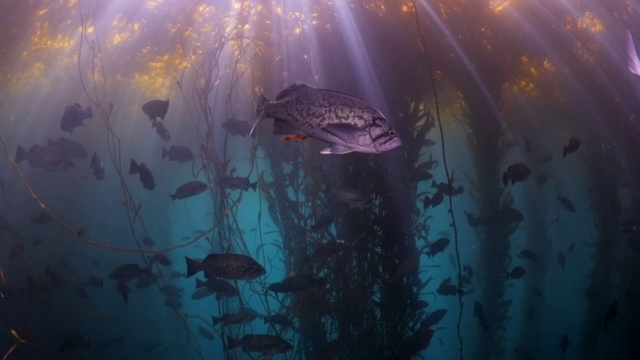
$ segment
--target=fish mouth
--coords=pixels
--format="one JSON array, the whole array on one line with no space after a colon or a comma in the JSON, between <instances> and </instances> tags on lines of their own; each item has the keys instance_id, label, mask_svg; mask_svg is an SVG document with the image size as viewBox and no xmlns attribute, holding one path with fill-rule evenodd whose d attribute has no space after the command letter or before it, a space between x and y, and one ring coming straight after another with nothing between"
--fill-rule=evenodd
<instances>
[{"instance_id":1,"label":"fish mouth","mask_svg":"<svg viewBox=\"0 0 640 360\"><path fill-rule=\"evenodd\" d=\"M382 152L391 150L396 148L402 145L402 141L399 137L395 137L382 144L378 145L379 144L374 144L374 149L375 147L376 152Z\"/></svg>"}]
</instances>

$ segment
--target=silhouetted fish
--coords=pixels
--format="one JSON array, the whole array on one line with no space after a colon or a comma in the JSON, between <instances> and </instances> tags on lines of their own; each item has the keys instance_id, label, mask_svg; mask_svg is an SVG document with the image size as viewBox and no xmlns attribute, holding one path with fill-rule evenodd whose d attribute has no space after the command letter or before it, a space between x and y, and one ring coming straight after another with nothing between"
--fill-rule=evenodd
<instances>
[{"instance_id":1,"label":"silhouetted fish","mask_svg":"<svg viewBox=\"0 0 640 360\"><path fill-rule=\"evenodd\" d=\"M53 146L46 146L35 145L30 148L28 152L20 145L18 145L15 160L17 164L18 164L24 160L28 160L29 166L34 167L42 168L52 172L66 172L70 170L74 167L73 161L59 149Z\"/></svg>"},{"instance_id":2,"label":"silhouetted fish","mask_svg":"<svg viewBox=\"0 0 640 360\"><path fill-rule=\"evenodd\" d=\"M563 158L572 153L576 151L579 147L581 143L580 139L574 136L570 138L568 146L564 146L563 149Z\"/></svg>"},{"instance_id":3,"label":"silhouetted fish","mask_svg":"<svg viewBox=\"0 0 640 360\"><path fill-rule=\"evenodd\" d=\"M143 185L143 187L149 190L153 190L155 187L155 183L154 178L151 172L145 164L143 163L138 164L133 158L130 164L129 175L139 173L139 178Z\"/></svg>"},{"instance_id":4,"label":"silhouetted fish","mask_svg":"<svg viewBox=\"0 0 640 360\"><path fill-rule=\"evenodd\" d=\"M265 355L270 355L288 352L292 350L293 346L281 337L273 335L256 335L251 334L247 335L244 335L239 341L229 336L227 338L228 344L228 348L232 349L236 347L242 347L245 352L259 352Z\"/></svg>"},{"instance_id":5,"label":"silhouetted fish","mask_svg":"<svg viewBox=\"0 0 640 360\"><path fill-rule=\"evenodd\" d=\"M79 126L83 126L83 120L85 119L92 118L92 111L91 107L88 107L83 110L80 104L76 103L75 104L66 106L64 112L63 116L61 120L60 127L63 131L69 132L71 134L74 128Z\"/></svg>"},{"instance_id":6,"label":"silhouetted fish","mask_svg":"<svg viewBox=\"0 0 640 360\"><path fill-rule=\"evenodd\" d=\"M194 180L195 181L190 181L178 187L173 195L169 195L172 200L178 199L182 199L193 196L197 195L205 191L210 187L206 184L200 181Z\"/></svg>"},{"instance_id":7,"label":"silhouetted fish","mask_svg":"<svg viewBox=\"0 0 640 360\"><path fill-rule=\"evenodd\" d=\"M220 187L227 189L234 189L246 191L250 188L256 191L257 182L251 183L247 177L242 177L230 175L220 177L217 183Z\"/></svg>"},{"instance_id":8,"label":"silhouetted fish","mask_svg":"<svg viewBox=\"0 0 640 360\"><path fill-rule=\"evenodd\" d=\"M92 174L99 180L103 180L105 177L105 173L104 166L102 162L97 156L97 155L94 151L90 164L90 168L93 169Z\"/></svg>"},{"instance_id":9,"label":"silhouetted fish","mask_svg":"<svg viewBox=\"0 0 640 360\"><path fill-rule=\"evenodd\" d=\"M274 292L281 293L287 293L299 291L303 291L307 290L311 288L322 286L324 282L323 278L316 279L313 275L293 275L286 277L283 281L269 285L268 289Z\"/></svg>"},{"instance_id":10,"label":"silhouetted fish","mask_svg":"<svg viewBox=\"0 0 640 360\"><path fill-rule=\"evenodd\" d=\"M429 245L428 250L425 254L429 257L432 257L441 252L445 250L448 245L449 245L450 241L448 238L442 237L437 240Z\"/></svg>"},{"instance_id":11,"label":"silhouetted fish","mask_svg":"<svg viewBox=\"0 0 640 360\"><path fill-rule=\"evenodd\" d=\"M214 326L221 323L225 326L232 325L236 325L247 324L252 322L258 317L258 313L254 310L250 308L245 308L233 313L226 313L220 317L212 316L212 321Z\"/></svg>"},{"instance_id":12,"label":"silhouetted fish","mask_svg":"<svg viewBox=\"0 0 640 360\"><path fill-rule=\"evenodd\" d=\"M515 266L507 275L507 277L511 279L517 279L522 278L525 274L526 271L525 271L524 267L520 266Z\"/></svg>"},{"instance_id":13,"label":"silhouetted fish","mask_svg":"<svg viewBox=\"0 0 640 360\"><path fill-rule=\"evenodd\" d=\"M195 159L193 152L186 146L174 145L169 148L169 150L163 147L162 154L162 159L168 157L169 161L178 161L179 163L183 163L191 161Z\"/></svg>"},{"instance_id":14,"label":"silhouetted fish","mask_svg":"<svg viewBox=\"0 0 640 360\"><path fill-rule=\"evenodd\" d=\"M512 185L518 182L526 180L530 176L531 172L529 168L523 163L518 162L508 166L507 171L503 173L503 183L506 187L510 180Z\"/></svg>"},{"instance_id":15,"label":"silhouetted fish","mask_svg":"<svg viewBox=\"0 0 640 360\"><path fill-rule=\"evenodd\" d=\"M256 111L258 116L249 134L253 134L257 126L266 118L274 118L273 134L301 138L311 137L333 144L320 152L324 154L345 154L350 152L377 153L393 149L401 145L401 141L384 116L378 111L362 100L342 92L324 89L317 89L306 84L298 82L289 86L280 92L274 102L269 102L261 92Z\"/></svg>"},{"instance_id":16,"label":"silhouetted fish","mask_svg":"<svg viewBox=\"0 0 640 360\"><path fill-rule=\"evenodd\" d=\"M558 193L557 198L561 203L569 212L574 213L576 212L576 209L573 203L566 197L562 195L559 194Z\"/></svg>"},{"instance_id":17,"label":"silhouetted fish","mask_svg":"<svg viewBox=\"0 0 640 360\"><path fill-rule=\"evenodd\" d=\"M248 256L240 254L210 254L201 262L185 256L187 268L187 277L191 277L200 271L204 271L206 277L221 277L229 279L250 280L254 279L265 274L266 270L257 262L252 258Z\"/></svg>"},{"instance_id":18,"label":"silhouetted fish","mask_svg":"<svg viewBox=\"0 0 640 360\"><path fill-rule=\"evenodd\" d=\"M230 118L222 123L222 128L230 134L245 137L249 134L251 130L251 126L249 122L241 120L234 118Z\"/></svg>"},{"instance_id":19,"label":"silhouetted fish","mask_svg":"<svg viewBox=\"0 0 640 360\"><path fill-rule=\"evenodd\" d=\"M70 158L75 159L79 159L84 158L88 156L87 152L83 145L76 141L62 137L61 137L56 141L49 138L47 142L47 147L51 146L56 147L61 150L64 154Z\"/></svg>"},{"instance_id":20,"label":"silhouetted fish","mask_svg":"<svg viewBox=\"0 0 640 360\"><path fill-rule=\"evenodd\" d=\"M152 100L142 105L142 111L150 118L148 119L152 121L158 118L163 120L167 113L169 105L169 98L165 101L161 100Z\"/></svg>"},{"instance_id":21,"label":"silhouetted fish","mask_svg":"<svg viewBox=\"0 0 640 360\"><path fill-rule=\"evenodd\" d=\"M154 120L152 122L152 128L155 128L158 135L165 141L169 141L171 137L169 132L162 121L158 121Z\"/></svg>"}]
</instances>

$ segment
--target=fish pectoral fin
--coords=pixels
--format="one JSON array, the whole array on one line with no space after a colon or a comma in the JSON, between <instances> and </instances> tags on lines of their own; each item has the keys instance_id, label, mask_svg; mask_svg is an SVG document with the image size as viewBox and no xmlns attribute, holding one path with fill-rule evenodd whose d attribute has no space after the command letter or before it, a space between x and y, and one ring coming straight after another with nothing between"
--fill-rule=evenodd
<instances>
[{"instance_id":1,"label":"fish pectoral fin","mask_svg":"<svg viewBox=\"0 0 640 360\"><path fill-rule=\"evenodd\" d=\"M321 154L339 154L337 155L345 154L349 153L354 151L354 150L338 144L334 144L330 147L326 148L321 151Z\"/></svg>"},{"instance_id":2,"label":"fish pectoral fin","mask_svg":"<svg viewBox=\"0 0 640 360\"><path fill-rule=\"evenodd\" d=\"M357 140L362 137L369 137L369 133L366 129L362 129L354 125L348 124L329 124L324 127L324 130L328 132L338 138L348 143L361 143Z\"/></svg>"}]
</instances>

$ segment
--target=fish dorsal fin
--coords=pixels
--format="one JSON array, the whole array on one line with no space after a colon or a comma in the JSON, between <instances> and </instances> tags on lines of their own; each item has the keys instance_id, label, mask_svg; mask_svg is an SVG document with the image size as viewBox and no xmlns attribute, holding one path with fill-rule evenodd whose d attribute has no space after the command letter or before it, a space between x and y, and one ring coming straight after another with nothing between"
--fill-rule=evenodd
<instances>
[{"instance_id":1,"label":"fish dorsal fin","mask_svg":"<svg viewBox=\"0 0 640 360\"><path fill-rule=\"evenodd\" d=\"M297 82L290 85L284 89L276 96L275 100L278 101L284 100L297 92L301 90L312 88L314 88L309 85L301 82Z\"/></svg>"}]
</instances>

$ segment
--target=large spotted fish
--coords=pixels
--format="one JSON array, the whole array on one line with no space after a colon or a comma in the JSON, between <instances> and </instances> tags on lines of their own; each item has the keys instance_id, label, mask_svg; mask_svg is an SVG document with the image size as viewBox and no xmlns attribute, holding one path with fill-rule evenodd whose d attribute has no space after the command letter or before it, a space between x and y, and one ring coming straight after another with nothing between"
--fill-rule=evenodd
<instances>
[{"instance_id":1,"label":"large spotted fish","mask_svg":"<svg viewBox=\"0 0 640 360\"><path fill-rule=\"evenodd\" d=\"M253 135L257 126L266 118L274 118L273 135L284 135L285 139L290 138L304 139L310 137L330 143L331 147L326 148L320 152L326 154L344 154L352 152L373 153L378 153L391 150L401 145L401 141L385 117L377 110L362 100L348 94L337 91L324 89L317 89L309 85L299 82L289 86L280 92L274 101L268 101L261 93L256 110L258 116L249 134Z\"/></svg>"}]
</instances>

